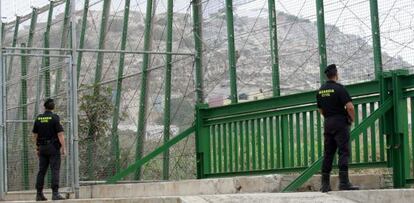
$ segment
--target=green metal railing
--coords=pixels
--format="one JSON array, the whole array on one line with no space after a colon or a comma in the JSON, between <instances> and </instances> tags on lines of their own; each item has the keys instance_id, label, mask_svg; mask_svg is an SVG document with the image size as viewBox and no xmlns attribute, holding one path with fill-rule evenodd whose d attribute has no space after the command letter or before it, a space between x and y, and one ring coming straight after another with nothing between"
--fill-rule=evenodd
<instances>
[{"instance_id":1,"label":"green metal railing","mask_svg":"<svg viewBox=\"0 0 414 203\"><path fill-rule=\"evenodd\" d=\"M198 146L199 161L201 167L199 177L203 178L288 172L298 172L310 167L302 181L291 187L289 191L295 189L319 170L322 158L323 140L323 119L317 111L315 104L315 91L293 95L278 97L257 101L213 108L199 107L197 115L199 126L197 130L197 143L203 146ZM395 97L381 102L378 80L370 82L353 85L347 87L353 97L356 111L356 119L352 134L352 156L350 162L350 167L386 167L387 163L391 137L396 132L381 133L380 118L397 102ZM391 93L403 88L403 95L413 94L412 88L414 76L410 76L401 76L400 84L396 85L389 79L386 86ZM409 95L400 99L405 101L407 107L407 100L413 100ZM408 126L408 122L401 124L401 127ZM402 167L408 167L404 163ZM404 115L408 115L406 110Z\"/></svg>"},{"instance_id":2,"label":"green metal railing","mask_svg":"<svg viewBox=\"0 0 414 203\"><path fill-rule=\"evenodd\" d=\"M202 115L208 115L203 118L203 127L210 135L202 135L203 143L209 143L208 150L202 153L207 157L205 161L210 162L211 168L205 168L204 177L218 177L248 174L258 174L278 172L290 172L299 171L309 166L322 155L323 141L322 123L323 119L317 111L314 101L315 96L312 92L266 100L263 102L259 101L231 106L231 108L239 107L246 110L235 113L230 110L225 113L219 113L223 107L201 109ZM369 163L384 163L385 157L369 159L369 146L355 142L353 146L353 156L358 157L351 162L356 166L362 166ZM374 110L378 107L379 97L375 95L355 99L356 108L364 108L363 115L359 115L362 121L362 116L366 116L368 106ZM374 124L369 132L374 132L371 137L364 133L364 144L369 140L385 140L376 132ZM288 103L284 104L283 99L293 98L303 96L304 100L288 107ZM249 105L257 103L257 112L249 108L242 108ZM361 91L355 95L374 93L369 91L365 92ZM382 141L381 150L380 154L384 154L384 144ZM358 86L354 86L358 92ZM365 157L361 161L360 157Z\"/></svg>"}]
</instances>

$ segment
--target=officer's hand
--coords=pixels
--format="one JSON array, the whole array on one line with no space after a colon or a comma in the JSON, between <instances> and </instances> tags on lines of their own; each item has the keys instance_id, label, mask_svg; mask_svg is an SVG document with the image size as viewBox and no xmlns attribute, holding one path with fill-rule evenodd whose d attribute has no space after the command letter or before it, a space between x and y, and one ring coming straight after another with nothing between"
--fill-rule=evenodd
<instances>
[{"instance_id":1,"label":"officer's hand","mask_svg":"<svg viewBox=\"0 0 414 203\"><path fill-rule=\"evenodd\" d=\"M66 149L62 147L61 150L61 154L62 156L66 156Z\"/></svg>"},{"instance_id":2,"label":"officer's hand","mask_svg":"<svg viewBox=\"0 0 414 203\"><path fill-rule=\"evenodd\" d=\"M36 149L36 154L38 158L39 156L39 149Z\"/></svg>"}]
</instances>

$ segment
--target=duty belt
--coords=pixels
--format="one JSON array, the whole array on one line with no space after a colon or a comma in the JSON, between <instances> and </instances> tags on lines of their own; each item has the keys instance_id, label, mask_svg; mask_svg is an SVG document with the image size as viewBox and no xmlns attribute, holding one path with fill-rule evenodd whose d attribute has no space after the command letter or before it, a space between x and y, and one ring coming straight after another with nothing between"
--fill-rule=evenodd
<instances>
[{"instance_id":1,"label":"duty belt","mask_svg":"<svg viewBox=\"0 0 414 203\"><path fill-rule=\"evenodd\" d=\"M55 140L39 140L38 143L40 145L47 145L55 142L53 141Z\"/></svg>"}]
</instances>

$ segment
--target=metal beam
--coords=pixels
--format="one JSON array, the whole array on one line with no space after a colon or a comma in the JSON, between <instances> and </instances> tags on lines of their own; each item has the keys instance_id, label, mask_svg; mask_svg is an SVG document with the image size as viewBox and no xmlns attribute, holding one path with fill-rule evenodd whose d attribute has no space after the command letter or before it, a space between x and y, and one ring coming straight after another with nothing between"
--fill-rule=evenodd
<instances>
[{"instance_id":1,"label":"metal beam","mask_svg":"<svg viewBox=\"0 0 414 203\"><path fill-rule=\"evenodd\" d=\"M104 0L101 21L99 37L99 40L98 49L101 50L105 49L106 45L106 39L108 24L110 7L111 5L111 0ZM101 80L103 60L104 58L104 53L102 52L98 52L97 57L95 75L95 84L99 83Z\"/></svg>"},{"instance_id":2,"label":"metal beam","mask_svg":"<svg viewBox=\"0 0 414 203\"><path fill-rule=\"evenodd\" d=\"M278 46L277 29L277 22L276 7L275 0L268 0L269 20L270 42L272 66L272 84L273 96L280 96L280 85L279 66Z\"/></svg>"},{"instance_id":3,"label":"metal beam","mask_svg":"<svg viewBox=\"0 0 414 203\"><path fill-rule=\"evenodd\" d=\"M70 0L66 0L65 6L64 17L63 21L62 30L61 43L60 48L66 48L68 43L69 23L70 13ZM55 87L53 95L54 96L58 94L60 90L60 85L62 81L62 70L60 69L58 69L56 75ZM58 63L61 64L63 63L63 58L59 58ZM62 51L58 54L63 55L66 53L63 51Z\"/></svg>"},{"instance_id":4,"label":"metal beam","mask_svg":"<svg viewBox=\"0 0 414 203\"><path fill-rule=\"evenodd\" d=\"M322 84L325 82L325 78L324 71L327 65L326 43L325 29L324 10L324 4L323 0L316 0L317 16L317 20L318 40L319 58L320 78L320 84Z\"/></svg>"},{"instance_id":5,"label":"metal beam","mask_svg":"<svg viewBox=\"0 0 414 203\"><path fill-rule=\"evenodd\" d=\"M44 65L43 67L45 68L44 77L45 97L48 98L51 96L50 77L50 58L51 57L47 56L44 59ZM47 24L44 40L44 48L47 49L48 49L50 45L49 41L51 25L53 18L53 9L55 5L53 4L55 4L52 0L50 3L50 8L48 16ZM44 50L44 54L49 56L50 52L48 50Z\"/></svg>"},{"instance_id":6,"label":"metal beam","mask_svg":"<svg viewBox=\"0 0 414 203\"><path fill-rule=\"evenodd\" d=\"M83 14L81 28L81 30L79 42L79 49L83 49L84 47L86 31L87 27L87 23L89 8L89 0L86 0L84 1ZM79 79L82 65L83 52L79 52L78 54L77 61L77 80L79 83Z\"/></svg>"},{"instance_id":7,"label":"metal beam","mask_svg":"<svg viewBox=\"0 0 414 203\"><path fill-rule=\"evenodd\" d=\"M203 37L202 32L202 5L201 0L193 0L192 2L193 18L193 29L195 45L195 70L196 76L195 80L196 90L196 103L204 103L203 82L203 45L202 41Z\"/></svg>"},{"instance_id":8,"label":"metal beam","mask_svg":"<svg viewBox=\"0 0 414 203\"><path fill-rule=\"evenodd\" d=\"M14 32L12 42L12 47L16 47L17 45L18 34L20 22L20 18L21 17L17 16L15 22L14 28ZM11 79L10 78L12 74L13 60L13 56L9 56L10 60L8 69L7 74L7 81ZM14 50L12 50L12 53L14 53Z\"/></svg>"},{"instance_id":9,"label":"metal beam","mask_svg":"<svg viewBox=\"0 0 414 203\"><path fill-rule=\"evenodd\" d=\"M33 42L36 29L37 23L37 21L38 13L36 8L33 8L32 12L32 16L30 24L29 33L28 37L27 48L30 48L25 53L30 54L30 49L32 46L33 48ZM27 60L27 65L29 65L29 61L31 60Z\"/></svg>"},{"instance_id":10,"label":"metal beam","mask_svg":"<svg viewBox=\"0 0 414 203\"><path fill-rule=\"evenodd\" d=\"M81 52L100 53L120 53L136 55L142 54L163 55L171 54L172 55L192 56L196 55L193 53L179 52L175 52L145 51L140 51L124 50L120 50L100 49L76 49L77 52ZM3 50L31 50L32 52L37 51L42 51L46 50L50 51L54 51L71 52L72 50L73 49L63 48L46 48L34 47L30 48L18 47L3 47Z\"/></svg>"},{"instance_id":11,"label":"metal beam","mask_svg":"<svg viewBox=\"0 0 414 203\"><path fill-rule=\"evenodd\" d=\"M215 118L234 115L243 113L245 114L247 113L264 111L292 107L298 105L306 105L315 103L315 99L316 91L307 92L290 95L283 96L264 99L257 101L248 102L218 107L209 108L205 114L204 119ZM360 83L347 86L346 87L350 94L354 97L378 93L378 81L372 81L370 82Z\"/></svg>"},{"instance_id":12,"label":"metal beam","mask_svg":"<svg viewBox=\"0 0 414 203\"><path fill-rule=\"evenodd\" d=\"M230 82L230 87L231 91L230 95L231 99L231 103L238 103L237 84L236 62L236 51L235 47L234 30L233 9L233 1L231 0L226 0L226 17L228 45L228 55Z\"/></svg>"},{"instance_id":13,"label":"metal beam","mask_svg":"<svg viewBox=\"0 0 414 203\"><path fill-rule=\"evenodd\" d=\"M141 85L139 106L138 125L137 135L136 156L135 155L136 161L141 159L143 155L144 144L146 131L146 121L147 103L148 99L147 95L148 85L148 75L147 70L149 66L150 54L144 54L143 57L142 70ZM151 48L152 41L151 39L153 11L153 6L154 0L147 0L144 34L144 51L149 51ZM135 179L138 180L141 178L141 168L137 168L135 175Z\"/></svg>"},{"instance_id":14,"label":"metal beam","mask_svg":"<svg viewBox=\"0 0 414 203\"><path fill-rule=\"evenodd\" d=\"M116 86L115 104L113 120L112 121L112 131L111 129L112 137L112 153L114 157L114 172L116 173L120 171L120 155L119 140L118 129L120 109L123 77L125 58L125 53L120 53L118 72L118 76ZM127 41L130 6L130 0L125 0L124 14L123 23L123 28L121 42L121 50L125 50Z\"/></svg>"},{"instance_id":15,"label":"metal beam","mask_svg":"<svg viewBox=\"0 0 414 203\"><path fill-rule=\"evenodd\" d=\"M170 128L171 120L170 116L171 112L170 113L171 107L171 79L172 57L171 53L166 55L165 80L165 90L164 99L164 127L163 132L164 136L164 144L168 142L170 138ZM173 28L173 10L174 4L173 0L168 0L167 7L167 27L166 52L172 52ZM168 181L169 177L169 150L167 149L163 155L163 179Z\"/></svg>"}]
</instances>

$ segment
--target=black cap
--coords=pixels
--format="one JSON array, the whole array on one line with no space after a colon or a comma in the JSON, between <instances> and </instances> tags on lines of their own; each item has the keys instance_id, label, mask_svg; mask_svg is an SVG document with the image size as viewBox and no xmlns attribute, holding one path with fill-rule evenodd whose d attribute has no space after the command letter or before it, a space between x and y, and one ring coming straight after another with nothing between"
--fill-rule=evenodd
<instances>
[{"instance_id":1,"label":"black cap","mask_svg":"<svg viewBox=\"0 0 414 203\"><path fill-rule=\"evenodd\" d=\"M324 72L326 75L333 75L337 73L337 68L335 64L331 64L327 66Z\"/></svg>"},{"instance_id":2,"label":"black cap","mask_svg":"<svg viewBox=\"0 0 414 203\"><path fill-rule=\"evenodd\" d=\"M54 104L55 106L54 101L52 98L47 98L49 99L46 99L44 103L44 107L47 109L49 109L53 110L54 108Z\"/></svg>"}]
</instances>

